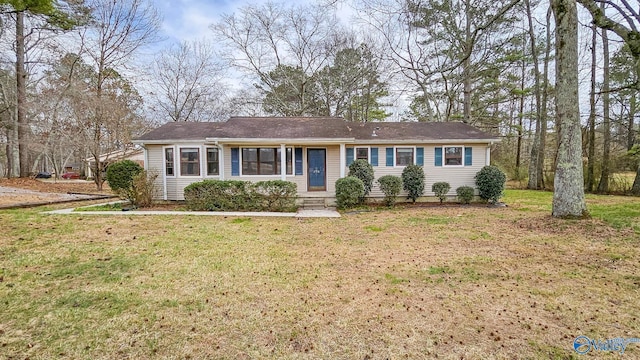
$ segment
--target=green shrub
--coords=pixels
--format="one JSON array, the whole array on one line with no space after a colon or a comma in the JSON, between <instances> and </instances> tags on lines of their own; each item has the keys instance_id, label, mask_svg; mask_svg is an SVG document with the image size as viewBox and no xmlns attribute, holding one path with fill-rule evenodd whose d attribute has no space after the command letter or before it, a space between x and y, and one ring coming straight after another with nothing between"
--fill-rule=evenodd
<instances>
[{"instance_id":1,"label":"green shrub","mask_svg":"<svg viewBox=\"0 0 640 360\"><path fill-rule=\"evenodd\" d=\"M134 176L142 172L143 168L137 163L130 160L123 160L110 164L107 169L106 178L110 188L114 191L126 190L131 188Z\"/></svg>"},{"instance_id":2,"label":"green shrub","mask_svg":"<svg viewBox=\"0 0 640 360\"><path fill-rule=\"evenodd\" d=\"M292 182L280 180L272 180L270 181L261 181L252 185L253 190L257 193L261 203L261 208L267 211L291 211L296 209L297 185Z\"/></svg>"},{"instance_id":3,"label":"green shrub","mask_svg":"<svg viewBox=\"0 0 640 360\"><path fill-rule=\"evenodd\" d=\"M361 159L356 159L353 163L349 165L349 171L348 176L353 176L359 178L363 182L364 188L364 196L367 196L370 192L373 186L374 176L374 170L371 164L367 160Z\"/></svg>"},{"instance_id":4,"label":"green shrub","mask_svg":"<svg viewBox=\"0 0 640 360\"><path fill-rule=\"evenodd\" d=\"M341 209L349 208L359 204L364 196L365 188L363 182L359 178L352 176L347 176L347 177L338 179L335 184L336 192L336 199L337 207Z\"/></svg>"},{"instance_id":5,"label":"green shrub","mask_svg":"<svg viewBox=\"0 0 640 360\"><path fill-rule=\"evenodd\" d=\"M456 189L457 196L460 202L464 204L468 204L473 200L475 191L473 187L467 186L461 186Z\"/></svg>"},{"instance_id":6,"label":"green shrub","mask_svg":"<svg viewBox=\"0 0 640 360\"><path fill-rule=\"evenodd\" d=\"M157 192L155 181L159 175L154 172L148 172L143 170L143 171L133 177L132 184L132 198L128 200L135 206L143 208L151 206L153 204L154 196Z\"/></svg>"},{"instance_id":7,"label":"green shrub","mask_svg":"<svg viewBox=\"0 0 640 360\"><path fill-rule=\"evenodd\" d=\"M446 196L450 189L451 188L449 183L447 182L437 182L432 185L432 193L433 191L438 198L439 198L441 203L445 200L446 200Z\"/></svg>"},{"instance_id":8,"label":"green shrub","mask_svg":"<svg viewBox=\"0 0 640 360\"><path fill-rule=\"evenodd\" d=\"M402 176L402 187L407 193L407 198L411 198L414 203L418 198L424 194L425 184L425 175L422 166L416 165L408 165L403 169Z\"/></svg>"},{"instance_id":9,"label":"green shrub","mask_svg":"<svg viewBox=\"0 0 640 360\"><path fill-rule=\"evenodd\" d=\"M290 196L292 188L295 195L295 184L287 182L269 181L261 182L260 184L247 181L231 180L203 180L205 181L190 184L183 190L188 210L211 211L287 211L295 209L295 197Z\"/></svg>"},{"instance_id":10,"label":"green shrub","mask_svg":"<svg viewBox=\"0 0 640 360\"><path fill-rule=\"evenodd\" d=\"M377 181L379 185L380 189L385 195L384 200L385 204L390 207L394 205L397 197L402 189L402 185L403 183L401 178L397 176L391 175L387 175L380 177Z\"/></svg>"},{"instance_id":11,"label":"green shrub","mask_svg":"<svg viewBox=\"0 0 640 360\"><path fill-rule=\"evenodd\" d=\"M505 173L495 166L485 166L475 175L475 182L479 192L479 196L483 199L489 202L496 203L502 196L506 179Z\"/></svg>"},{"instance_id":12,"label":"green shrub","mask_svg":"<svg viewBox=\"0 0 640 360\"><path fill-rule=\"evenodd\" d=\"M134 188L134 178L139 174L144 173L144 169L139 164L129 160L125 160L113 163L108 166L106 174L106 179L111 189L122 198L129 200L133 206L138 206L136 199L137 194ZM142 175L147 179L146 178L146 174Z\"/></svg>"}]
</instances>

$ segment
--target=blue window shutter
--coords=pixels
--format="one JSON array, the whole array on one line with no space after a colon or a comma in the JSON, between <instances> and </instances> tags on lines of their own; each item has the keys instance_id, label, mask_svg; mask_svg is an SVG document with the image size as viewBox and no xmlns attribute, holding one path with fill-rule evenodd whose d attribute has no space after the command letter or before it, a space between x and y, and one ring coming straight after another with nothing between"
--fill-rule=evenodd
<instances>
[{"instance_id":1,"label":"blue window shutter","mask_svg":"<svg viewBox=\"0 0 640 360\"><path fill-rule=\"evenodd\" d=\"M443 162L442 155L442 147L436 147L435 150L435 166L442 166Z\"/></svg>"},{"instance_id":2,"label":"blue window shutter","mask_svg":"<svg viewBox=\"0 0 640 360\"><path fill-rule=\"evenodd\" d=\"M354 148L347 148L346 151L346 165L349 166L354 160Z\"/></svg>"},{"instance_id":3,"label":"blue window shutter","mask_svg":"<svg viewBox=\"0 0 640 360\"><path fill-rule=\"evenodd\" d=\"M371 148L371 165L374 166L378 166L378 148Z\"/></svg>"},{"instance_id":4,"label":"blue window shutter","mask_svg":"<svg viewBox=\"0 0 640 360\"><path fill-rule=\"evenodd\" d=\"M393 160L394 152L394 148L386 148L386 166L393 166L394 161Z\"/></svg>"},{"instance_id":5,"label":"blue window shutter","mask_svg":"<svg viewBox=\"0 0 640 360\"><path fill-rule=\"evenodd\" d=\"M472 164L472 147L465 147L465 156L464 165L467 166L471 166Z\"/></svg>"},{"instance_id":6,"label":"blue window shutter","mask_svg":"<svg viewBox=\"0 0 640 360\"><path fill-rule=\"evenodd\" d=\"M239 176L239 148L231 148L231 165L232 171L231 169L232 176Z\"/></svg>"},{"instance_id":7,"label":"blue window shutter","mask_svg":"<svg viewBox=\"0 0 640 360\"><path fill-rule=\"evenodd\" d=\"M303 175L303 149L298 147L299 148L295 148L295 175Z\"/></svg>"},{"instance_id":8,"label":"blue window shutter","mask_svg":"<svg viewBox=\"0 0 640 360\"><path fill-rule=\"evenodd\" d=\"M423 166L424 164L424 148L422 147L417 147L416 150L416 164L420 166Z\"/></svg>"}]
</instances>

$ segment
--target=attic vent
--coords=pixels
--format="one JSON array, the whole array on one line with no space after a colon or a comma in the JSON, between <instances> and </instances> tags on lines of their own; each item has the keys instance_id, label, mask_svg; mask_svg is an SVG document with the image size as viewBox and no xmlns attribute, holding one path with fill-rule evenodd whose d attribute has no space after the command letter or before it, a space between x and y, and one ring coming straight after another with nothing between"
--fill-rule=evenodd
<instances>
[{"instance_id":1,"label":"attic vent","mask_svg":"<svg viewBox=\"0 0 640 360\"><path fill-rule=\"evenodd\" d=\"M378 136L376 132L376 131L380 130L380 127L375 127L373 133L372 131L372 135L370 136L375 137L377 137Z\"/></svg>"}]
</instances>

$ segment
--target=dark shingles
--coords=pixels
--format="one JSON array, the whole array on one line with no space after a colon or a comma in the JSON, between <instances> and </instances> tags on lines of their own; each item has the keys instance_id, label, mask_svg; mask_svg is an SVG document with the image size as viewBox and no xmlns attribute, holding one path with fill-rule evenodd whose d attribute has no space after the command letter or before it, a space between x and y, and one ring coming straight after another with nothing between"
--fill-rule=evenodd
<instances>
[{"instance_id":1,"label":"dark shingles","mask_svg":"<svg viewBox=\"0 0 640 360\"><path fill-rule=\"evenodd\" d=\"M380 122L378 123L356 123L351 126L353 136L358 140L434 140L457 139L491 139L497 137L481 131L473 126L459 122L429 122L425 123L413 122ZM372 136L375 132L376 136Z\"/></svg>"},{"instance_id":2,"label":"dark shingles","mask_svg":"<svg viewBox=\"0 0 640 360\"><path fill-rule=\"evenodd\" d=\"M163 140L203 140L208 137L215 136L216 132L225 124L223 123L199 122L172 122L162 125L162 126L147 133L137 139L141 141L148 140L154 141Z\"/></svg>"},{"instance_id":3,"label":"dark shingles","mask_svg":"<svg viewBox=\"0 0 640 360\"><path fill-rule=\"evenodd\" d=\"M348 133L346 122L341 118L329 117L233 117L225 123L227 124L219 137L242 138L289 139L314 138L349 138L353 136Z\"/></svg>"},{"instance_id":4,"label":"dark shingles","mask_svg":"<svg viewBox=\"0 0 640 360\"><path fill-rule=\"evenodd\" d=\"M138 138L139 141L188 140L203 140L207 138L237 138L288 139L349 138L372 141L379 140L416 140L495 139L496 136L485 133L470 125L458 122L433 122L429 123L407 122L391 122L355 123L345 122L342 118L328 117L233 117L226 122L208 123L182 122L168 123Z\"/></svg>"}]
</instances>

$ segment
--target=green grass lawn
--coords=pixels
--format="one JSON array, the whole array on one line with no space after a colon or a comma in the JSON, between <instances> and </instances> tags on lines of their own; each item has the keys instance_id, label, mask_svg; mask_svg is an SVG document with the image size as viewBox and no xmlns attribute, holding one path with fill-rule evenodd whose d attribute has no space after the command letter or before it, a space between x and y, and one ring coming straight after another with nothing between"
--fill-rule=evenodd
<instances>
[{"instance_id":1,"label":"green grass lawn","mask_svg":"<svg viewBox=\"0 0 640 360\"><path fill-rule=\"evenodd\" d=\"M640 201L635 197L587 196L592 219L567 221L550 218L552 193L510 190L505 195L506 208L466 207L410 207L349 214L337 219L258 218L175 216L97 216L80 213L65 216L40 214L40 209L0 211L0 306L0 358L61 359L168 358L221 359L384 359L388 358L503 359L582 358L571 347L576 336L583 335L598 339L640 337L640 259L639 255ZM596 352L588 358L640 358L640 344L630 344L623 355Z\"/></svg>"}]
</instances>

